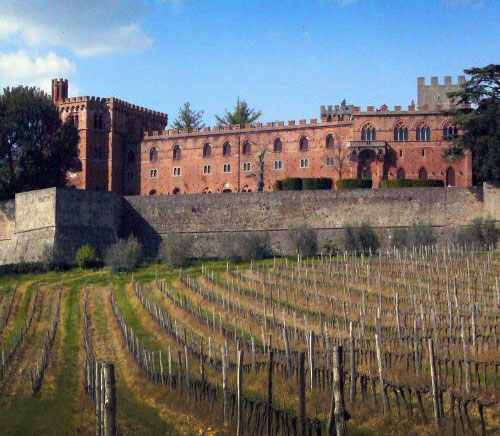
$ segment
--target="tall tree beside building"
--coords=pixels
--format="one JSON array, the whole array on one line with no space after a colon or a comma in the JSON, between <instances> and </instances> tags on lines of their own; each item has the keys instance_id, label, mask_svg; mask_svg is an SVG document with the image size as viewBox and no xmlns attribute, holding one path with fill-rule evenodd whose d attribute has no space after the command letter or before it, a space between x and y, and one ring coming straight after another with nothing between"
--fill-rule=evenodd
<instances>
[{"instance_id":1,"label":"tall tree beside building","mask_svg":"<svg viewBox=\"0 0 500 436\"><path fill-rule=\"evenodd\" d=\"M455 125L463 131L462 135L455 140L454 148L459 152L467 149L472 152L473 164L473 176L475 185L484 181L500 184L500 65L491 64L483 68L472 68L464 71L471 76L464 85L462 90L449 94L458 104L464 103L470 106L451 111Z\"/></svg>"},{"instance_id":2,"label":"tall tree beside building","mask_svg":"<svg viewBox=\"0 0 500 436\"><path fill-rule=\"evenodd\" d=\"M246 124L250 124L256 121L261 115L261 111L256 111L255 109L251 109L246 102L238 97L237 102L232 112L225 110L225 115L221 117L216 115L216 118L219 125L238 125L243 128Z\"/></svg>"},{"instance_id":3,"label":"tall tree beside building","mask_svg":"<svg viewBox=\"0 0 500 436\"><path fill-rule=\"evenodd\" d=\"M206 125L202 122L204 111L196 111L192 109L190 103L186 102L183 107L179 109L179 113L178 117L174 121L173 128L179 130L183 129L187 129L191 130L195 128L202 128Z\"/></svg>"},{"instance_id":4,"label":"tall tree beside building","mask_svg":"<svg viewBox=\"0 0 500 436\"><path fill-rule=\"evenodd\" d=\"M54 187L65 186L68 171L78 169L78 132L76 128L69 124L61 122L58 111L49 96L38 88L20 86L13 88L5 88L0 98L0 200L12 198L18 192Z\"/></svg>"}]
</instances>

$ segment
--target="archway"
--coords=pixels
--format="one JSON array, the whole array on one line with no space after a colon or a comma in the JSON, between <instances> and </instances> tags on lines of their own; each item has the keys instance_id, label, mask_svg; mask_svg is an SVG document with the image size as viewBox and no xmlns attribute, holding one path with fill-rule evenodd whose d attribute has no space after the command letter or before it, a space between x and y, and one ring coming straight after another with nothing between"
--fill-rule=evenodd
<instances>
[{"instance_id":1,"label":"archway","mask_svg":"<svg viewBox=\"0 0 500 436\"><path fill-rule=\"evenodd\" d=\"M420 168L418 176L419 180L427 180L428 178L428 173L426 169L424 168Z\"/></svg>"},{"instance_id":2,"label":"archway","mask_svg":"<svg viewBox=\"0 0 500 436\"><path fill-rule=\"evenodd\" d=\"M451 167L449 167L446 172L446 186L455 186L456 182L455 177L455 170Z\"/></svg>"},{"instance_id":3,"label":"archway","mask_svg":"<svg viewBox=\"0 0 500 436\"><path fill-rule=\"evenodd\" d=\"M180 190L179 188L175 188L172 192L173 196L174 195L180 194Z\"/></svg>"},{"instance_id":4,"label":"archway","mask_svg":"<svg viewBox=\"0 0 500 436\"><path fill-rule=\"evenodd\" d=\"M363 149L359 154L358 158L358 162L357 179L371 179L372 177L371 165L376 159L376 154L373 150L367 149Z\"/></svg>"},{"instance_id":5,"label":"archway","mask_svg":"<svg viewBox=\"0 0 500 436\"><path fill-rule=\"evenodd\" d=\"M404 167L403 169L402 167L398 169L397 174L397 179L400 180L404 179L406 178L405 173Z\"/></svg>"},{"instance_id":6,"label":"archway","mask_svg":"<svg viewBox=\"0 0 500 436\"><path fill-rule=\"evenodd\" d=\"M157 194L157 191L154 189L152 189L149 193L150 196L153 196Z\"/></svg>"}]
</instances>

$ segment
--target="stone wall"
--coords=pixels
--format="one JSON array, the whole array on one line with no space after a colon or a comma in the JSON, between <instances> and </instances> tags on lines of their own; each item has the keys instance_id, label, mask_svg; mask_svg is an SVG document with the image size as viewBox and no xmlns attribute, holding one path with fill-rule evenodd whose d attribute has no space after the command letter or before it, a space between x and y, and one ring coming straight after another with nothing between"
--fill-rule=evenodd
<instances>
[{"instance_id":1,"label":"stone wall","mask_svg":"<svg viewBox=\"0 0 500 436\"><path fill-rule=\"evenodd\" d=\"M328 238L338 243L342 239L345 226L369 223L375 228L384 243L389 243L392 229L419 223L428 223L434 226L441 242L450 241L456 229L476 218L492 218L500 222L500 189L485 184L485 188L423 188L335 191L308 191L206 195L131 197L121 197L108 193L56 188L17 194L15 202L0 202L0 264L41 261L50 252L59 252L68 260L72 260L77 248L86 243L91 244L102 253L119 238L134 234L141 240L148 255L155 256L162 240L169 232L191 234L195 241L193 254L203 256L217 256L221 249L221 241L233 239L234 235L267 230L270 234L273 248L277 254L288 254L293 252L288 236L289 229L304 224L317 229L320 241Z\"/></svg>"},{"instance_id":2,"label":"stone wall","mask_svg":"<svg viewBox=\"0 0 500 436\"><path fill-rule=\"evenodd\" d=\"M22 262L36 262L42 260L52 253L59 253L68 260L73 259L75 251L81 245L89 243L102 252L111 244L117 240L117 233L121 217L120 213L122 203L121 198L113 194L69 189L52 188L16 194L15 202L9 202L10 206L1 208L0 210L9 209L11 217L16 216L11 227L13 231L0 244L0 264L9 264ZM5 223L0 225L6 228Z\"/></svg>"},{"instance_id":3,"label":"stone wall","mask_svg":"<svg viewBox=\"0 0 500 436\"><path fill-rule=\"evenodd\" d=\"M270 232L274 249L279 253L289 253L293 250L288 240L288 230L301 224L306 224L318 230L320 240L327 238L340 242L345 225L358 225L365 221L375 227L385 243L392 228L411 225L415 223L429 223L435 226L442 242L451 239L456 228L484 215L500 219L500 207L494 205L500 191L490 187L487 191L488 202L485 206L482 188L409 188L397 189L339 191L307 191L213 195L165 196L141 197L125 197L126 231L136 234L140 238L150 254L154 254L163 236L170 232L190 233L195 238L195 253L199 255L215 256L219 250L221 235L236 232L251 232L265 230Z\"/></svg>"}]
</instances>

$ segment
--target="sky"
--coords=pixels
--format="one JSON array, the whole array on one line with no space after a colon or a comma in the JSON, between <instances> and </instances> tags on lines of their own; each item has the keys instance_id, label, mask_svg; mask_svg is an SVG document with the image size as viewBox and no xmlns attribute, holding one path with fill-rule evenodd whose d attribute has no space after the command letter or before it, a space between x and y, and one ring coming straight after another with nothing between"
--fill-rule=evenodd
<instances>
[{"instance_id":1,"label":"sky","mask_svg":"<svg viewBox=\"0 0 500 436\"><path fill-rule=\"evenodd\" d=\"M261 121L319 118L319 105L338 104L344 99L357 106L406 105L416 98L417 76L453 76L455 80L466 68L500 62L500 0L225 0L0 0L0 86L36 85L50 92L50 80L55 77L69 78L69 96L86 95L113 97L169 114L169 124L173 122L184 102L189 101L194 109L204 110L204 123L215 126L215 114L223 115L225 109L232 109L238 96L262 112Z\"/></svg>"}]
</instances>

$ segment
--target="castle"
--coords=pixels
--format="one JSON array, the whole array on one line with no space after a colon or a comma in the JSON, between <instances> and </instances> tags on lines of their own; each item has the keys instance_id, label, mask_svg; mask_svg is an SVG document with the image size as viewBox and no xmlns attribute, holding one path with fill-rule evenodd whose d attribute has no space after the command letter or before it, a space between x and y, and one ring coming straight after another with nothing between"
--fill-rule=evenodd
<instances>
[{"instance_id":1,"label":"castle","mask_svg":"<svg viewBox=\"0 0 500 436\"><path fill-rule=\"evenodd\" d=\"M384 179L440 179L448 186L472 186L472 158L469 152L458 161L448 162L441 155L458 133L448 117L441 110L454 107L447 93L457 90L466 79L461 75L455 85L448 76L441 85L434 76L428 86L423 78L418 78L418 104L411 103L405 111L398 105L391 111L385 104L378 109L370 106L364 111L354 105L320 106L320 119L259 123L243 126L220 126L189 130L166 130L168 115L124 102L115 98L81 97L68 98L68 80L54 79L52 83L52 97L60 112L62 120L71 122L78 128L80 137L79 151L81 164L79 171L69 174L69 184L82 189L114 192L125 195L156 195L233 192L271 191L276 181L291 177L325 177L333 179L358 178L372 179L374 188Z\"/></svg>"}]
</instances>

